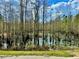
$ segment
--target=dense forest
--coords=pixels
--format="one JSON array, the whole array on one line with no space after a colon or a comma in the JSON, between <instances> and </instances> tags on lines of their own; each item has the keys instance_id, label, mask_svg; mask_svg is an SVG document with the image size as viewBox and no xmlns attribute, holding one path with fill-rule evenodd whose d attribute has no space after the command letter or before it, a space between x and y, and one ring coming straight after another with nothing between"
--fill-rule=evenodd
<instances>
[{"instance_id":1,"label":"dense forest","mask_svg":"<svg viewBox=\"0 0 79 59\"><path fill-rule=\"evenodd\" d=\"M15 7L11 1L11 0L7 2L4 1L6 0L2 1L4 2L3 7L5 8L0 7L2 10L0 16L0 48L3 49L30 49L41 47L40 49L52 48L53 49L58 47L59 48L64 46L65 47L79 47L79 14L72 16L74 15L63 15L61 18L61 15L55 15L57 16L54 20L51 16L51 12L49 16L47 16L48 5L46 0L40 1L42 0L35 0L35 2L30 0L30 3L29 0L20 0L16 7ZM43 6L41 10L43 11L39 11L41 6L40 4L44 5ZM28 7L28 4L29 2L32 8ZM42 13L40 17L40 14L39 16L40 12ZM50 17L50 19L49 19L45 17ZM42 19L42 21L39 20ZM17 10L15 9L16 8L17 8Z\"/></svg>"}]
</instances>

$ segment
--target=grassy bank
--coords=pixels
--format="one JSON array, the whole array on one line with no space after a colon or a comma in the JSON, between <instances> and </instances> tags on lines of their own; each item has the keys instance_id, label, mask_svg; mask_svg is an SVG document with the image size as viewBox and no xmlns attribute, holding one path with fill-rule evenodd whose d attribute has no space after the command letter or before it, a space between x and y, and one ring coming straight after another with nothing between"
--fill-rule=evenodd
<instances>
[{"instance_id":1,"label":"grassy bank","mask_svg":"<svg viewBox=\"0 0 79 59\"><path fill-rule=\"evenodd\" d=\"M59 56L68 57L72 56L71 53L70 53L67 51L62 51L56 50L54 51L0 51L0 55L7 56L15 56L28 55L32 55L41 56L45 55L52 56Z\"/></svg>"}]
</instances>

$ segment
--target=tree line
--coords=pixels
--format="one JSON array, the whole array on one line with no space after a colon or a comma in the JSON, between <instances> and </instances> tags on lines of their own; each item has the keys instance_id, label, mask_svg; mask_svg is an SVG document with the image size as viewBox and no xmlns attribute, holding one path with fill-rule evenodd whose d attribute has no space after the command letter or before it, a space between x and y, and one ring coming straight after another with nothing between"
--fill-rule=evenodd
<instances>
[{"instance_id":1,"label":"tree line","mask_svg":"<svg viewBox=\"0 0 79 59\"><path fill-rule=\"evenodd\" d=\"M78 40L79 42L79 29L78 31L79 27L78 25L79 14L75 16L70 16L72 15L67 16L63 16L63 21L59 15L54 21L53 19L50 14L50 19L48 22L46 19L47 15L47 11L48 3L46 0L40 1L42 0L37 0L33 1L29 0L19 0L19 2L17 6L18 9L15 9L17 8L13 5L12 1L14 0L11 0L7 2L4 0L3 0L4 2L3 6L4 8L1 7L1 9L4 11L2 12L1 10L0 20L0 47L1 48L6 45L8 49L24 49L28 47L29 46L34 45L31 47L40 46L39 43L40 45L39 39L40 41L39 37L40 38L42 39L41 43L42 41L42 47L48 47L52 48L54 46L60 47L61 46L74 46L78 47L79 45ZM42 13L41 16L42 14L41 18L42 20L40 23L40 8L42 4Z\"/></svg>"}]
</instances>

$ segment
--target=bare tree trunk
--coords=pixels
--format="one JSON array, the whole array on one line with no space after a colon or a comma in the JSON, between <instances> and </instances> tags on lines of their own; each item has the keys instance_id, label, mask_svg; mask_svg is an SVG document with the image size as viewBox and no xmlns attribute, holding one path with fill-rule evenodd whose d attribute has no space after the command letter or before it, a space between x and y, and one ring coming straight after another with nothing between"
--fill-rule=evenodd
<instances>
[{"instance_id":1,"label":"bare tree trunk","mask_svg":"<svg viewBox=\"0 0 79 59\"><path fill-rule=\"evenodd\" d=\"M45 34L46 30L45 26L46 24L45 25L46 17L46 13L47 1L45 0L43 0L43 20L42 18L43 24L42 22L43 27L42 31L44 32L42 32L43 36L43 42L42 43L44 47L45 43L44 41L47 40L45 38L46 32ZM47 26L46 25L46 27L47 27Z\"/></svg>"},{"instance_id":2,"label":"bare tree trunk","mask_svg":"<svg viewBox=\"0 0 79 59\"><path fill-rule=\"evenodd\" d=\"M23 19L24 13L24 5L23 4L24 0L20 0L20 25L21 23L20 30L21 35L20 33L21 37L20 40L21 48L24 48L22 47L23 43L22 41L23 39L23 32L24 28L23 25L24 19L23 21L24 17Z\"/></svg>"}]
</instances>

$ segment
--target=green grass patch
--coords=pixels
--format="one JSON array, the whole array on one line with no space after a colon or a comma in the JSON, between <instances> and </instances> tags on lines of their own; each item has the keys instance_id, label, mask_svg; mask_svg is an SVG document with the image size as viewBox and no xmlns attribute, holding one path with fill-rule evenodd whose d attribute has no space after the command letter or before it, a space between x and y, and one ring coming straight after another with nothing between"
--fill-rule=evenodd
<instances>
[{"instance_id":1,"label":"green grass patch","mask_svg":"<svg viewBox=\"0 0 79 59\"><path fill-rule=\"evenodd\" d=\"M27 55L31 55L42 56L46 55L51 56L59 56L68 57L72 56L71 53L67 52L68 51L64 51L60 50L62 51L55 50L53 51L0 51L0 55L7 56L16 56Z\"/></svg>"}]
</instances>

